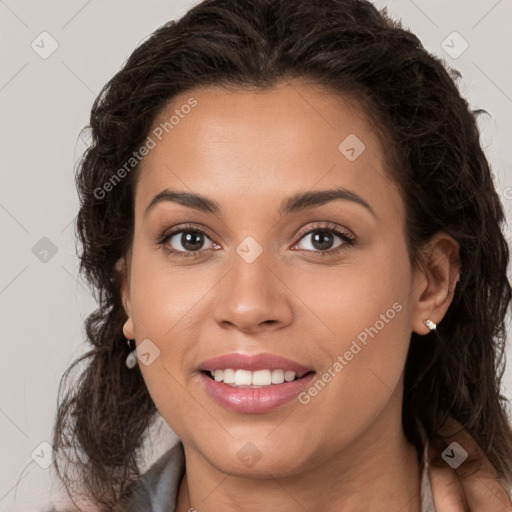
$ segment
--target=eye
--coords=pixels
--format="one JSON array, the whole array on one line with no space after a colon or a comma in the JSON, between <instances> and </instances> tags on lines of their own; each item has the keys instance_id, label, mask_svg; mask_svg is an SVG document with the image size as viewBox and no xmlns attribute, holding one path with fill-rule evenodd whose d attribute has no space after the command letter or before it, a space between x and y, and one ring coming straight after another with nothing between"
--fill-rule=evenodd
<instances>
[{"instance_id":1,"label":"eye","mask_svg":"<svg viewBox=\"0 0 512 512\"><path fill-rule=\"evenodd\" d=\"M331 254L336 253L350 246L354 245L355 241L355 237L348 232L331 223L327 225L323 225L315 226L302 236L301 240L305 240L307 242L302 249L307 251L318 252L321 254Z\"/></svg>"},{"instance_id":2,"label":"eye","mask_svg":"<svg viewBox=\"0 0 512 512\"><path fill-rule=\"evenodd\" d=\"M206 248L204 247L205 241L209 241L211 245L205 249L213 249L221 247L211 241L211 240L202 230L192 227L181 226L179 229L174 229L173 231L164 233L160 238L157 243L165 248L170 253L179 257L197 256L199 252L200 252Z\"/></svg>"},{"instance_id":3,"label":"eye","mask_svg":"<svg viewBox=\"0 0 512 512\"><path fill-rule=\"evenodd\" d=\"M157 241L157 244L165 248L168 253L174 256L181 257L198 257L205 249L220 249L220 246L211 240L209 236L202 230L194 226L179 226L171 231L167 231L162 234ZM315 225L302 235L300 239L308 242L305 247L299 248L306 251L318 253L323 256L335 254L355 244L355 237L347 230L341 228L334 224L329 224L325 225ZM210 247L203 247L208 240L210 243Z\"/></svg>"}]
</instances>

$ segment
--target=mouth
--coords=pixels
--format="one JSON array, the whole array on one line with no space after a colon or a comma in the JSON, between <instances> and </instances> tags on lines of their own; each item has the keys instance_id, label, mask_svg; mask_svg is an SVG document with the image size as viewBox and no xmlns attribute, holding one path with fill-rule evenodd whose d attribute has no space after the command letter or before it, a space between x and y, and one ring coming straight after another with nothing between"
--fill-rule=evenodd
<instances>
[{"instance_id":1,"label":"mouth","mask_svg":"<svg viewBox=\"0 0 512 512\"><path fill-rule=\"evenodd\" d=\"M253 371L241 369L234 369L228 368L226 369L207 370L202 372L212 380L219 382L238 388L259 388L280 385L286 382L290 382L298 380L309 374L315 372L309 371L298 373L294 371L281 369L265 369Z\"/></svg>"},{"instance_id":2,"label":"mouth","mask_svg":"<svg viewBox=\"0 0 512 512\"><path fill-rule=\"evenodd\" d=\"M222 406L230 410L242 413L262 413L270 411L291 401L303 391L312 380L316 372L311 368L286 358L271 354L259 354L253 355L234 353L216 357L204 362L197 368L200 373L200 379L209 397Z\"/></svg>"}]
</instances>

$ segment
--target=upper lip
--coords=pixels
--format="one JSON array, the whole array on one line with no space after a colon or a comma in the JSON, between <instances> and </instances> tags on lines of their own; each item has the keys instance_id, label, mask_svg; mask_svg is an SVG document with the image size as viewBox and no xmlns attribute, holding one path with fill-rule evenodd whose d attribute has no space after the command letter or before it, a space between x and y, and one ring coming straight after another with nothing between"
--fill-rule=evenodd
<instances>
[{"instance_id":1,"label":"upper lip","mask_svg":"<svg viewBox=\"0 0 512 512\"><path fill-rule=\"evenodd\" d=\"M306 373L312 371L312 369L294 361L278 355L267 353L252 354L238 353L229 353L212 358L205 361L198 366L198 370L203 371L208 371L230 369L241 369L251 371L270 369L281 369L285 371L293 371L296 373Z\"/></svg>"}]
</instances>

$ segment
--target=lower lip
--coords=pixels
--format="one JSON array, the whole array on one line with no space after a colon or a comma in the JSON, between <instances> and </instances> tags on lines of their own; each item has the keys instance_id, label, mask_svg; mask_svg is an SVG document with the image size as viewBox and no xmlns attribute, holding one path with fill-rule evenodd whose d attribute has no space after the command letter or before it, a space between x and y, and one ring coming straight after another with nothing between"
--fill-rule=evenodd
<instances>
[{"instance_id":1,"label":"lower lip","mask_svg":"<svg viewBox=\"0 0 512 512\"><path fill-rule=\"evenodd\" d=\"M308 385L314 377L315 373L310 373L299 379L289 382L257 388L250 388L236 387L220 382L213 380L205 373L201 373L200 376L202 382L211 398L221 405L231 410L242 413L263 413L275 409L297 397Z\"/></svg>"}]
</instances>

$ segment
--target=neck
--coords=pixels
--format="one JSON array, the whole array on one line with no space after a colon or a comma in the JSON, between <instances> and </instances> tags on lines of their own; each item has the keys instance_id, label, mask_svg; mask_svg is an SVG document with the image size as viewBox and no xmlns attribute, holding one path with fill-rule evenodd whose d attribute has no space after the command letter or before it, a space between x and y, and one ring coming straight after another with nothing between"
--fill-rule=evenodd
<instances>
[{"instance_id":1,"label":"neck","mask_svg":"<svg viewBox=\"0 0 512 512\"><path fill-rule=\"evenodd\" d=\"M281 478L275 475L268 478L252 479L225 474L213 467L198 453L185 447L186 472L182 481L178 498L177 512L186 512L195 508L201 512L226 511L247 512L257 510L272 510L297 511L312 510L353 512L364 510L375 512L386 512L390 510L406 510L413 512L421 512L420 486L421 477L416 448L406 440L401 428L382 430L381 422L375 422L366 433L320 464L312 466L292 477Z\"/></svg>"}]
</instances>

